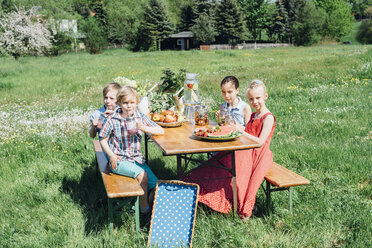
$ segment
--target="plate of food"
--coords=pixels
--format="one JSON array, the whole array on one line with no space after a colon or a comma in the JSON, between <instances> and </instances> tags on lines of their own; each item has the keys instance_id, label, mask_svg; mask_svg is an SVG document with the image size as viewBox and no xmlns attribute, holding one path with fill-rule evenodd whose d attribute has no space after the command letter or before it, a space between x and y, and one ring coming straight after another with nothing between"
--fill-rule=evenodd
<instances>
[{"instance_id":1,"label":"plate of food","mask_svg":"<svg viewBox=\"0 0 372 248\"><path fill-rule=\"evenodd\" d=\"M183 115L181 113L172 111L173 110L162 110L162 112L160 113L153 113L151 118L154 122L160 126L165 127L177 127L182 126L182 125L185 121L185 119Z\"/></svg>"},{"instance_id":2,"label":"plate of food","mask_svg":"<svg viewBox=\"0 0 372 248\"><path fill-rule=\"evenodd\" d=\"M197 137L198 138L206 140L221 141L230 141L235 139L241 136L242 134L239 130L238 132L234 126L225 125L227 126L217 126L213 127L209 126L198 128L193 132L193 136Z\"/></svg>"}]
</instances>

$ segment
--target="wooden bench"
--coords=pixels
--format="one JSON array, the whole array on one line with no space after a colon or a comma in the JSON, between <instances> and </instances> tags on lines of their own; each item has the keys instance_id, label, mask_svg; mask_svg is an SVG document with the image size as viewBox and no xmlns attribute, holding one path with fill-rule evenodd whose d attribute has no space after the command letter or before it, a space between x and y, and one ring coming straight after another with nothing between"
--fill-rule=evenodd
<instances>
[{"instance_id":1,"label":"wooden bench","mask_svg":"<svg viewBox=\"0 0 372 248\"><path fill-rule=\"evenodd\" d=\"M119 175L112 173L109 167L108 161L105 156L100 144L98 140L94 140L93 143L96 156L96 165L97 173L101 175L103 183L105 187L108 200L108 214L110 226L111 231L113 231L113 215L115 211L122 208L125 204L125 200L129 200L135 196L135 213L136 231L139 232L139 196L143 195L144 192L138 181L135 179Z\"/></svg>"},{"instance_id":2,"label":"wooden bench","mask_svg":"<svg viewBox=\"0 0 372 248\"><path fill-rule=\"evenodd\" d=\"M309 180L282 166L274 162L272 166L265 176L266 184L266 188L263 188L266 195L266 199L267 209L270 209L271 203L271 192L287 190L289 191L289 201L290 213L292 213L292 187L297 186L310 184ZM271 188L272 185L275 188Z\"/></svg>"}]
</instances>

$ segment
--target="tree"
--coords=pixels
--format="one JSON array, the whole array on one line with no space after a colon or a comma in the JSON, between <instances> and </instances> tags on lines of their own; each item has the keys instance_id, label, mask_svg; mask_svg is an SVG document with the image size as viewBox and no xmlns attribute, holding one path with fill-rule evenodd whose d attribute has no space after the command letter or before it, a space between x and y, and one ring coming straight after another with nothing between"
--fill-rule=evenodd
<instances>
[{"instance_id":1,"label":"tree","mask_svg":"<svg viewBox=\"0 0 372 248\"><path fill-rule=\"evenodd\" d=\"M326 18L326 14L323 9L317 10L312 0L304 0L302 6L297 14L296 20L293 24L292 33L293 37L293 41L295 45L299 46L301 45L306 46L314 44L320 41L322 37L321 32L323 26Z\"/></svg>"},{"instance_id":2,"label":"tree","mask_svg":"<svg viewBox=\"0 0 372 248\"><path fill-rule=\"evenodd\" d=\"M100 22L100 26L102 27L105 32L107 32L107 20L106 16L107 14L105 8L105 6L103 0L92 0L91 6L91 10L96 19Z\"/></svg>"},{"instance_id":3,"label":"tree","mask_svg":"<svg viewBox=\"0 0 372 248\"><path fill-rule=\"evenodd\" d=\"M143 16L143 8L144 0L139 1L125 0L120 1L108 1L106 5L106 13L107 11L106 19L107 27L108 25L107 34L108 40L113 43L120 44L127 43L132 50L136 45L137 35Z\"/></svg>"},{"instance_id":4,"label":"tree","mask_svg":"<svg viewBox=\"0 0 372 248\"><path fill-rule=\"evenodd\" d=\"M360 43L365 44L372 44L372 19L365 19L367 20L363 20L361 24L357 33L356 38Z\"/></svg>"},{"instance_id":5,"label":"tree","mask_svg":"<svg viewBox=\"0 0 372 248\"><path fill-rule=\"evenodd\" d=\"M191 31L192 31L197 41L206 44L208 44L215 41L215 37L217 33L215 29L213 20L207 15L208 14L203 13L196 19L195 24L191 27Z\"/></svg>"},{"instance_id":6,"label":"tree","mask_svg":"<svg viewBox=\"0 0 372 248\"><path fill-rule=\"evenodd\" d=\"M288 15L287 30L287 38L290 44L291 42L292 44L292 40L294 32L294 25L298 20L300 12L304 10L305 2L307 0L282 0L284 8L285 8Z\"/></svg>"},{"instance_id":7,"label":"tree","mask_svg":"<svg viewBox=\"0 0 372 248\"><path fill-rule=\"evenodd\" d=\"M322 34L329 36L329 37L338 39L345 35L350 33L353 27L354 19L351 14L351 5L344 0L313 0L317 8L323 8L328 15L326 19L326 24Z\"/></svg>"},{"instance_id":8,"label":"tree","mask_svg":"<svg viewBox=\"0 0 372 248\"><path fill-rule=\"evenodd\" d=\"M0 34L0 47L2 47L5 52L11 55L17 60L20 55L31 54L40 54L51 48L51 42L52 36L49 30L48 30L41 17L36 14L37 10L36 7L26 11L23 7L16 8L16 11L5 14L0 20L0 25L3 30Z\"/></svg>"},{"instance_id":9,"label":"tree","mask_svg":"<svg viewBox=\"0 0 372 248\"><path fill-rule=\"evenodd\" d=\"M288 36L288 14L283 4L282 0L278 0L276 3L276 11L275 11L271 26L269 28L269 34L273 39L275 36L275 40L283 42L286 41L286 37Z\"/></svg>"},{"instance_id":10,"label":"tree","mask_svg":"<svg viewBox=\"0 0 372 248\"><path fill-rule=\"evenodd\" d=\"M144 17L141 30L143 30L145 33L143 38L150 37L153 43L155 43L157 50L161 50L161 41L170 35L174 29L173 24L170 20L168 13L162 0L150 0L148 5L145 7Z\"/></svg>"},{"instance_id":11,"label":"tree","mask_svg":"<svg viewBox=\"0 0 372 248\"><path fill-rule=\"evenodd\" d=\"M238 0L238 4L241 11L243 15L245 22L246 25L254 40L256 41L265 25L267 18L267 3L263 0Z\"/></svg>"},{"instance_id":12,"label":"tree","mask_svg":"<svg viewBox=\"0 0 372 248\"><path fill-rule=\"evenodd\" d=\"M238 8L237 4L235 0L222 0L218 6L216 12L216 22L218 33L223 37L227 37L229 45L231 39L237 37L242 37L244 28L243 27L243 23L241 13Z\"/></svg>"},{"instance_id":13,"label":"tree","mask_svg":"<svg viewBox=\"0 0 372 248\"><path fill-rule=\"evenodd\" d=\"M82 29L86 36L84 40L86 47L87 47L90 54L98 54L101 52L101 48L107 45L107 39L102 27L99 21L94 16L90 16L92 17L86 18L82 24Z\"/></svg>"},{"instance_id":14,"label":"tree","mask_svg":"<svg viewBox=\"0 0 372 248\"><path fill-rule=\"evenodd\" d=\"M372 0L348 0L351 6L351 10L355 18L355 19L360 20L368 16L366 12L366 9L370 6L371 8L372 4Z\"/></svg>"},{"instance_id":15,"label":"tree","mask_svg":"<svg viewBox=\"0 0 372 248\"><path fill-rule=\"evenodd\" d=\"M214 14L216 3L212 0L195 0L195 1L194 7L195 19L199 17L198 16L204 13L205 14L213 18L215 13Z\"/></svg>"},{"instance_id":16,"label":"tree","mask_svg":"<svg viewBox=\"0 0 372 248\"><path fill-rule=\"evenodd\" d=\"M187 4L183 4L185 5L182 5L180 11L181 11L180 16L181 20L178 28L181 31L191 30L191 28L194 24L195 15L194 10L191 5Z\"/></svg>"}]
</instances>

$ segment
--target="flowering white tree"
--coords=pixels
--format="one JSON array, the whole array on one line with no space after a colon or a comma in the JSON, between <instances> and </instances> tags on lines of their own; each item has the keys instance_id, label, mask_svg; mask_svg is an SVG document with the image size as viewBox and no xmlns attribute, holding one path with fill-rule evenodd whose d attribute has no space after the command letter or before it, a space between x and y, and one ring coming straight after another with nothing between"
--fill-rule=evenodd
<instances>
[{"instance_id":1,"label":"flowering white tree","mask_svg":"<svg viewBox=\"0 0 372 248\"><path fill-rule=\"evenodd\" d=\"M0 48L8 54L12 55L16 59L20 56L26 54L39 54L47 49L51 48L51 42L52 36L50 32L44 24L41 18L36 14L37 8L33 7L29 10L25 10L23 6L19 8L16 8L16 11L6 14L0 19L0 25L3 31L0 35Z\"/></svg>"}]
</instances>

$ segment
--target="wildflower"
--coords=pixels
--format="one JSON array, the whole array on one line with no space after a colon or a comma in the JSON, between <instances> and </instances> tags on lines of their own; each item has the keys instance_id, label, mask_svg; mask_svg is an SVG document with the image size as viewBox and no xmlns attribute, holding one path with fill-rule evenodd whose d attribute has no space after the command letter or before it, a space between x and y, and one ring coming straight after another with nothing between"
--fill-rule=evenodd
<instances>
[{"instance_id":1,"label":"wildflower","mask_svg":"<svg viewBox=\"0 0 372 248\"><path fill-rule=\"evenodd\" d=\"M289 107L290 111L292 108L293 107Z\"/></svg>"}]
</instances>

